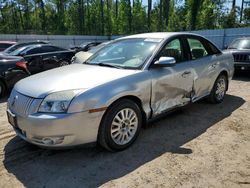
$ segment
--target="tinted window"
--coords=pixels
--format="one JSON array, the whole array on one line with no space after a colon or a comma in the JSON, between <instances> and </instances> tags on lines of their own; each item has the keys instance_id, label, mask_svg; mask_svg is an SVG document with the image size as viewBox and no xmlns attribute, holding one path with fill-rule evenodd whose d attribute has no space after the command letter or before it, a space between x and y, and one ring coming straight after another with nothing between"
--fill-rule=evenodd
<instances>
[{"instance_id":1,"label":"tinted window","mask_svg":"<svg viewBox=\"0 0 250 188\"><path fill-rule=\"evenodd\" d=\"M43 53L53 52L58 51L62 51L63 49L57 47L51 46L44 46L40 47L34 48L26 52L26 55L36 54Z\"/></svg>"},{"instance_id":2,"label":"tinted window","mask_svg":"<svg viewBox=\"0 0 250 188\"><path fill-rule=\"evenodd\" d=\"M188 42L190 49L192 57L192 59L198 59L208 55L208 53L206 49L200 40L191 38L186 39L188 40Z\"/></svg>"},{"instance_id":3,"label":"tinted window","mask_svg":"<svg viewBox=\"0 0 250 188\"><path fill-rule=\"evenodd\" d=\"M29 49L26 53L26 55L36 54L41 53L43 53L41 47L38 47L34 48L30 50Z\"/></svg>"},{"instance_id":4,"label":"tinted window","mask_svg":"<svg viewBox=\"0 0 250 188\"><path fill-rule=\"evenodd\" d=\"M175 39L173 40L166 44L167 45L163 48L158 56L161 57L174 57L177 63L178 62L183 61L184 57L183 59L183 51L180 40L179 39Z\"/></svg>"},{"instance_id":5,"label":"tinted window","mask_svg":"<svg viewBox=\"0 0 250 188\"><path fill-rule=\"evenodd\" d=\"M42 47L44 51L48 52L61 51L65 49L63 49L58 47L52 46L44 46Z\"/></svg>"}]
</instances>

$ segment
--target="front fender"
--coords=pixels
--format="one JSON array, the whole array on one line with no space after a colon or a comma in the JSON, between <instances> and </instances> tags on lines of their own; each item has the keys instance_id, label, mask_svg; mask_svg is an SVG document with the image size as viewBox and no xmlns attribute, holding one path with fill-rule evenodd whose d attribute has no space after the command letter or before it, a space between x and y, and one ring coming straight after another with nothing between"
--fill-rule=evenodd
<instances>
[{"instance_id":1,"label":"front fender","mask_svg":"<svg viewBox=\"0 0 250 188\"><path fill-rule=\"evenodd\" d=\"M114 102L119 99L126 96L135 96L141 100L143 110L145 111L146 115L149 115L151 111L150 107L151 89L151 81L150 74L146 71L141 71L141 72L118 79L92 88L85 91L73 99L68 110L68 113L87 111L95 109L101 109L105 110L107 106L108 107Z\"/></svg>"}]
</instances>

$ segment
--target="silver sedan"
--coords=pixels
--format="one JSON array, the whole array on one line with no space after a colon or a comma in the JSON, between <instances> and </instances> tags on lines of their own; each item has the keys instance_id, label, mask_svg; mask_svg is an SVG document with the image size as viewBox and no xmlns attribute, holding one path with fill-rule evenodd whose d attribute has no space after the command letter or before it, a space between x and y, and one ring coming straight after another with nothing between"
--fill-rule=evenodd
<instances>
[{"instance_id":1,"label":"silver sedan","mask_svg":"<svg viewBox=\"0 0 250 188\"><path fill-rule=\"evenodd\" d=\"M140 131L142 124L160 115L176 108L181 107L205 97L212 103L221 103L223 100L234 71L233 56L227 52L223 53L212 43L201 36L187 33L146 33L120 38L110 43L97 52L82 64L75 64L51 70L29 77L18 82L12 91L9 99L7 113L9 121L18 135L25 140L31 143L48 148L54 148L78 145L93 142L97 142L106 149L115 151L125 149L135 141Z\"/></svg>"}]
</instances>

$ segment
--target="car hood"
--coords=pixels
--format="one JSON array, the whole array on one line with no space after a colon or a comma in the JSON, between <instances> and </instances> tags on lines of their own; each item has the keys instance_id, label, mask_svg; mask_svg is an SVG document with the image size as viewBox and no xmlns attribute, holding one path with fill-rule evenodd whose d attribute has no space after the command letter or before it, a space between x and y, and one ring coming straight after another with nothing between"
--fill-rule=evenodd
<instances>
[{"instance_id":1,"label":"car hood","mask_svg":"<svg viewBox=\"0 0 250 188\"><path fill-rule=\"evenodd\" d=\"M78 89L89 89L94 87L111 81L117 79L133 74L134 74L140 70L115 69L117 68L102 67L93 65L75 64L70 65L66 66L47 71L31 76L20 81L15 85L15 90L25 95L36 98L43 98L50 93L67 90Z\"/></svg>"}]
</instances>

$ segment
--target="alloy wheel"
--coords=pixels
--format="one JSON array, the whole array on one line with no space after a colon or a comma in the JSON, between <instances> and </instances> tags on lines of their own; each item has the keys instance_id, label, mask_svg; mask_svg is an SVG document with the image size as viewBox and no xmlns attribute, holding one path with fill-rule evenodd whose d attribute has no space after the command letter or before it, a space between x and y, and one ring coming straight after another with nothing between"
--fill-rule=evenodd
<instances>
[{"instance_id":1,"label":"alloy wheel","mask_svg":"<svg viewBox=\"0 0 250 188\"><path fill-rule=\"evenodd\" d=\"M216 97L218 100L222 100L225 94L226 90L226 82L224 78L220 78L217 82L216 86L216 90L215 93Z\"/></svg>"},{"instance_id":2,"label":"alloy wheel","mask_svg":"<svg viewBox=\"0 0 250 188\"><path fill-rule=\"evenodd\" d=\"M111 137L114 142L119 145L124 145L131 141L135 135L137 130L139 121L136 113L133 109L129 108L126 108L121 110L114 116L111 127Z\"/></svg>"}]
</instances>

